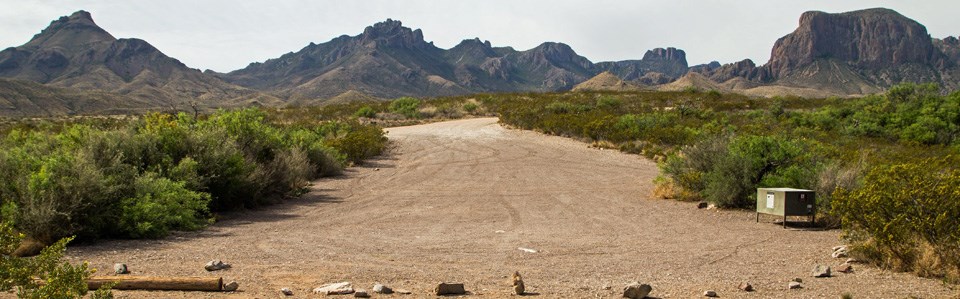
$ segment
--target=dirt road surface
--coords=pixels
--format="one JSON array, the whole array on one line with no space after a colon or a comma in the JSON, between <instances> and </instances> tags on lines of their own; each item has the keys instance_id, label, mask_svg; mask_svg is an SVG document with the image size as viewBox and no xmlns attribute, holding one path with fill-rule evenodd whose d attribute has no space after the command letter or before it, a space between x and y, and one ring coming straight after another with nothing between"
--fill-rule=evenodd
<instances>
[{"instance_id":1,"label":"dirt road surface","mask_svg":"<svg viewBox=\"0 0 960 299\"><path fill-rule=\"evenodd\" d=\"M308 292L321 284L345 281L369 290L375 282L414 291L413 295L373 295L377 297L427 298L437 282L464 282L472 297L512 297L508 277L515 271L522 272L528 290L543 298L618 298L625 283L636 281L653 285L651 296L663 298L698 298L706 290L714 290L723 298L836 298L846 292L857 298L952 297L958 293L937 281L856 264L855 273L826 278L810 278L810 272L817 263L837 267L843 260L830 258L831 247L840 244L840 232L782 228L769 218L758 224L750 211L699 210L691 203L651 199L652 181L659 173L655 164L638 156L591 148L574 140L503 128L491 117L388 129L393 145L389 154L366 165L349 169L344 176L315 181L308 195L275 206L230 215L203 231L179 233L161 240L111 240L69 248L70 261L87 261L107 275L115 262L127 263L134 275L220 276L240 283L240 291L227 293L117 291L119 298L157 297L280 298L279 289L287 286L295 292L294 298L319 297ZM209 273L202 266L214 258L234 265L231 269ZM788 281L796 277L803 278L803 290L787 290ZM736 289L740 282L750 282L758 291L747 293Z\"/></svg>"}]
</instances>

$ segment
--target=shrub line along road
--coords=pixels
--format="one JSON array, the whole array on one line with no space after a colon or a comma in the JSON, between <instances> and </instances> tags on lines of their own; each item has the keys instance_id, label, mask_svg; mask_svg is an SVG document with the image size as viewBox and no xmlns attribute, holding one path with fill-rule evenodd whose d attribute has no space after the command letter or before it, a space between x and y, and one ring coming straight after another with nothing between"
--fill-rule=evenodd
<instances>
[{"instance_id":1,"label":"shrub line along road","mask_svg":"<svg viewBox=\"0 0 960 299\"><path fill-rule=\"evenodd\" d=\"M511 297L510 273L520 271L528 289L543 298L572 298L619 297L622 286L634 280L653 285L651 296L666 298L698 298L706 289L717 291L722 298L832 298L849 291L855 298L948 297L958 294L937 281L856 264L854 274L837 273L833 278L811 278L809 273L817 263L836 266L844 260L830 258L831 247L840 244L840 231L785 229L769 222L756 224L753 212L700 210L690 203L651 199L652 181L658 173L655 163L635 155L589 148L586 144L564 138L501 128L495 118L479 118L388 129L393 144L388 154L347 171L344 176L315 181L308 195L258 210L233 213L203 231L178 233L162 240L109 240L69 248L70 261L88 261L105 275L115 262L126 262L134 275L222 276L240 283L240 292L229 293L117 291L118 298L161 297L278 297L280 287L292 288L296 297L316 297L308 291L325 283L351 281L355 288L370 289L375 282L414 291L413 297L426 297L437 282L463 282L476 297ZM231 269L208 273L202 268L206 261L218 258L233 265ZM787 291L787 283L796 276L804 279L804 289ZM737 290L738 283L750 282L758 291L749 293ZM534 249L535 254L518 248Z\"/></svg>"}]
</instances>

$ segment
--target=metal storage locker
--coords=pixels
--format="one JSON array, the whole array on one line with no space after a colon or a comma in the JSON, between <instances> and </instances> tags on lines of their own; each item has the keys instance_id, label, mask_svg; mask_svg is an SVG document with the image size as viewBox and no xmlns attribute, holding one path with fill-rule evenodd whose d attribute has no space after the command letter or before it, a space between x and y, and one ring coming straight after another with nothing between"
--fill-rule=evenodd
<instances>
[{"instance_id":1,"label":"metal storage locker","mask_svg":"<svg viewBox=\"0 0 960 299\"><path fill-rule=\"evenodd\" d=\"M806 216L810 218L811 224L815 222L816 206L815 192L811 190L788 188L757 188L757 223L761 213L783 217L783 224L785 228L787 216Z\"/></svg>"}]
</instances>

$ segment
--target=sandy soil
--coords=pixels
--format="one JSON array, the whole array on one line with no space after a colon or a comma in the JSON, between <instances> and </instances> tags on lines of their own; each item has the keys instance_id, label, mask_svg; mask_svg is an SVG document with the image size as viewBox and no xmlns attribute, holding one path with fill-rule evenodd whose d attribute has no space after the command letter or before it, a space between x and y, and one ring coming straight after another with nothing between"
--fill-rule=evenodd
<instances>
[{"instance_id":1,"label":"sandy soil","mask_svg":"<svg viewBox=\"0 0 960 299\"><path fill-rule=\"evenodd\" d=\"M937 281L857 265L855 274L839 274L831 278L811 278L808 273L817 263L838 266L842 261L830 257L831 247L840 244L840 232L782 228L767 218L758 224L750 211L697 210L694 204L650 199L651 181L658 173L654 163L637 156L595 149L577 141L500 127L495 119L483 118L388 129L394 146L389 154L362 167L351 168L343 177L315 181L309 194L279 205L232 215L201 232L178 233L163 240L116 240L71 247L67 253L72 261L89 261L105 275L116 261L127 263L135 275L219 276L240 282L240 291L228 293L117 291L120 298L162 297L277 298L281 287L293 288L296 298L312 297L309 290L325 283L348 281L368 290L376 282L414 291L414 295L373 296L378 297L429 297L429 290L439 282L463 282L474 297L511 297L507 277L516 270L523 274L528 290L543 298L617 298L626 282L639 281L654 286L651 296L666 298L696 298L709 288L725 298L835 298L847 291L856 298L951 297L958 293ZM234 265L232 269L210 273L202 269L206 261L217 258ZM804 280L803 290L786 290L788 282L796 276ZM750 281L758 291L749 293L737 290L738 283ZM519 247L534 249L536 253L523 252Z\"/></svg>"}]
</instances>

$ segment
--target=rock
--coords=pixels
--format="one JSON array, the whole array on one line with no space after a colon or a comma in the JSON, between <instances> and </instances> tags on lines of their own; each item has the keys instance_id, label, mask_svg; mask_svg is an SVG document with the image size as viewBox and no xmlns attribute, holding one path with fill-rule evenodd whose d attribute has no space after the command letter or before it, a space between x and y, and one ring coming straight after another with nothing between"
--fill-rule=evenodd
<instances>
[{"instance_id":1,"label":"rock","mask_svg":"<svg viewBox=\"0 0 960 299\"><path fill-rule=\"evenodd\" d=\"M288 288L281 288L280 291L283 295L288 296L292 296L294 294L292 290Z\"/></svg>"},{"instance_id":2,"label":"rock","mask_svg":"<svg viewBox=\"0 0 960 299\"><path fill-rule=\"evenodd\" d=\"M837 245L839 246L835 246L831 249L834 251L837 251L842 249L843 250L847 250L847 246L845 245Z\"/></svg>"},{"instance_id":3,"label":"rock","mask_svg":"<svg viewBox=\"0 0 960 299\"><path fill-rule=\"evenodd\" d=\"M39 255L42 250L47 247L44 243L28 237L23 239L19 245L14 251L11 255L17 257L30 257L34 256Z\"/></svg>"},{"instance_id":4,"label":"rock","mask_svg":"<svg viewBox=\"0 0 960 299\"><path fill-rule=\"evenodd\" d=\"M838 272L845 273L852 273L853 271L853 269L852 265L846 263L839 266L836 271Z\"/></svg>"},{"instance_id":5,"label":"rock","mask_svg":"<svg viewBox=\"0 0 960 299\"><path fill-rule=\"evenodd\" d=\"M791 281L788 285L788 289L798 289L802 288L802 283L794 281Z\"/></svg>"},{"instance_id":6,"label":"rock","mask_svg":"<svg viewBox=\"0 0 960 299\"><path fill-rule=\"evenodd\" d=\"M372 289L374 293L381 294L392 294L394 291L390 288L382 284L375 284Z\"/></svg>"},{"instance_id":7,"label":"rock","mask_svg":"<svg viewBox=\"0 0 960 299\"><path fill-rule=\"evenodd\" d=\"M746 282L742 282L737 288L743 291L750 292L754 291L754 289L752 285L750 283Z\"/></svg>"},{"instance_id":8,"label":"rock","mask_svg":"<svg viewBox=\"0 0 960 299\"><path fill-rule=\"evenodd\" d=\"M517 271L513 274L512 278L512 282L514 291L515 294L519 295L523 295L525 292L525 286L521 276L519 272Z\"/></svg>"},{"instance_id":9,"label":"rock","mask_svg":"<svg viewBox=\"0 0 960 299\"><path fill-rule=\"evenodd\" d=\"M235 281L231 281L230 283L224 284L222 288L224 292L225 291L230 292L235 291L239 288L239 284Z\"/></svg>"},{"instance_id":10,"label":"rock","mask_svg":"<svg viewBox=\"0 0 960 299\"><path fill-rule=\"evenodd\" d=\"M354 293L354 290L351 286L351 282L341 282L339 283L335 283L324 285L314 289L313 291L315 294L328 295L342 295Z\"/></svg>"},{"instance_id":11,"label":"rock","mask_svg":"<svg viewBox=\"0 0 960 299\"><path fill-rule=\"evenodd\" d=\"M369 298L370 296L367 291L362 289L359 289L354 292L354 297L359 298Z\"/></svg>"},{"instance_id":12,"label":"rock","mask_svg":"<svg viewBox=\"0 0 960 299\"><path fill-rule=\"evenodd\" d=\"M120 263L116 263L114 266L114 273L117 274L126 274L130 273L126 264Z\"/></svg>"},{"instance_id":13,"label":"rock","mask_svg":"<svg viewBox=\"0 0 960 299\"><path fill-rule=\"evenodd\" d=\"M847 257L848 253L846 246L842 246L841 248L835 250L831 255L834 258L842 258Z\"/></svg>"},{"instance_id":14,"label":"rock","mask_svg":"<svg viewBox=\"0 0 960 299\"><path fill-rule=\"evenodd\" d=\"M817 278L830 277L831 275L831 269L829 266L821 265L816 265L812 271L810 276Z\"/></svg>"},{"instance_id":15,"label":"rock","mask_svg":"<svg viewBox=\"0 0 960 299\"><path fill-rule=\"evenodd\" d=\"M465 289L464 284L460 283L441 283L435 288L435 292L437 296L444 295L462 295L466 293Z\"/></svg>"},{"instance_id":16,"label":"rock","mask_svg":"<svg viewBox=\"0 0 960 299\"><path fill-rule=\"evenodd\" d=\"M701 202L698 203L697 206L698 209L703 209L707 208L709 204L706 202L701 201Z\"/></svg>"},{"instance_id":17,"label":"rock","mask_svg":"<svg viewBox=\"0 0 960 299\"><path fill-rule=\"evenodd\" d=\"M529 253L537 253L538 251L534 249L521 247L518 247L518 251L519 250Z\"/></svg>"},{"instance_id":18,"label":"rock","mask_svg":"<svg viewBox=\"0 0 960 299\"><path fill-rule=\"evenodd\" d=\"M411 294L413 293L409 290L405 289L397 289L393 291L398 294L407 295Z\"/></svg>"},{"instance_id":19,"label":"rock","mask_svg":"<svg viewBox=\"0 0 960 299\"><path fill-rule=\"evenodd\" d=\"M799 278L795 278L792 280L790 281L801 283L804 281L802 279L798 277Z\"/></svg>"},{"instance_id":20,"label":"rock","mask_svg":"<svg viewBox=\"0 0 960 299\"><path fill-rule=\"evenodd\" d=\"M642 284L638 282L635 282L628 285L624 288L624 292L623 297L627 298L636 299L644 298L648 296L652 290L651 286L647 284Z\"/></svg>"},{"instance_id":21,"label":"rock","mask_svg":"<svg viewBox=\"0 0 960 299\"><path fill-rule=\"evenodd\" d=\"M711 210L717 209L717 206L714 204L708 204L708 207L707 205L706 209Z\"/></svg>"},{"instance_id":22,"label":"rock","mask_svg":"<svg viewBox=\"0 0 960 299\"><path fill-rule=\"evenodd\" d=\"M853 258L849 258L845 261L846 264L850 264L859 263L862 262L858 260Z\"/></svg>"},{"instance_id":23,"label":"rock","mask_svg":"<svg viewBox=\"0 0 960 299\"><path fill-rule=\"evenodd\" d=\"M204 267L207 271L216 271L231 268L231 264L224 263L220 260L212 260L207 263Z\"/></svg>"},{"instance_id":24,"label":"rock","mask_svg":"<svg viewBox=\"0 0 960 299\"><path fill-rule=\"evenodd\" d=\"M708 290L703 293L703 296L708 297L718 297L718 295L715 291L711 290Z\"/></svg>"}]
</instances>

